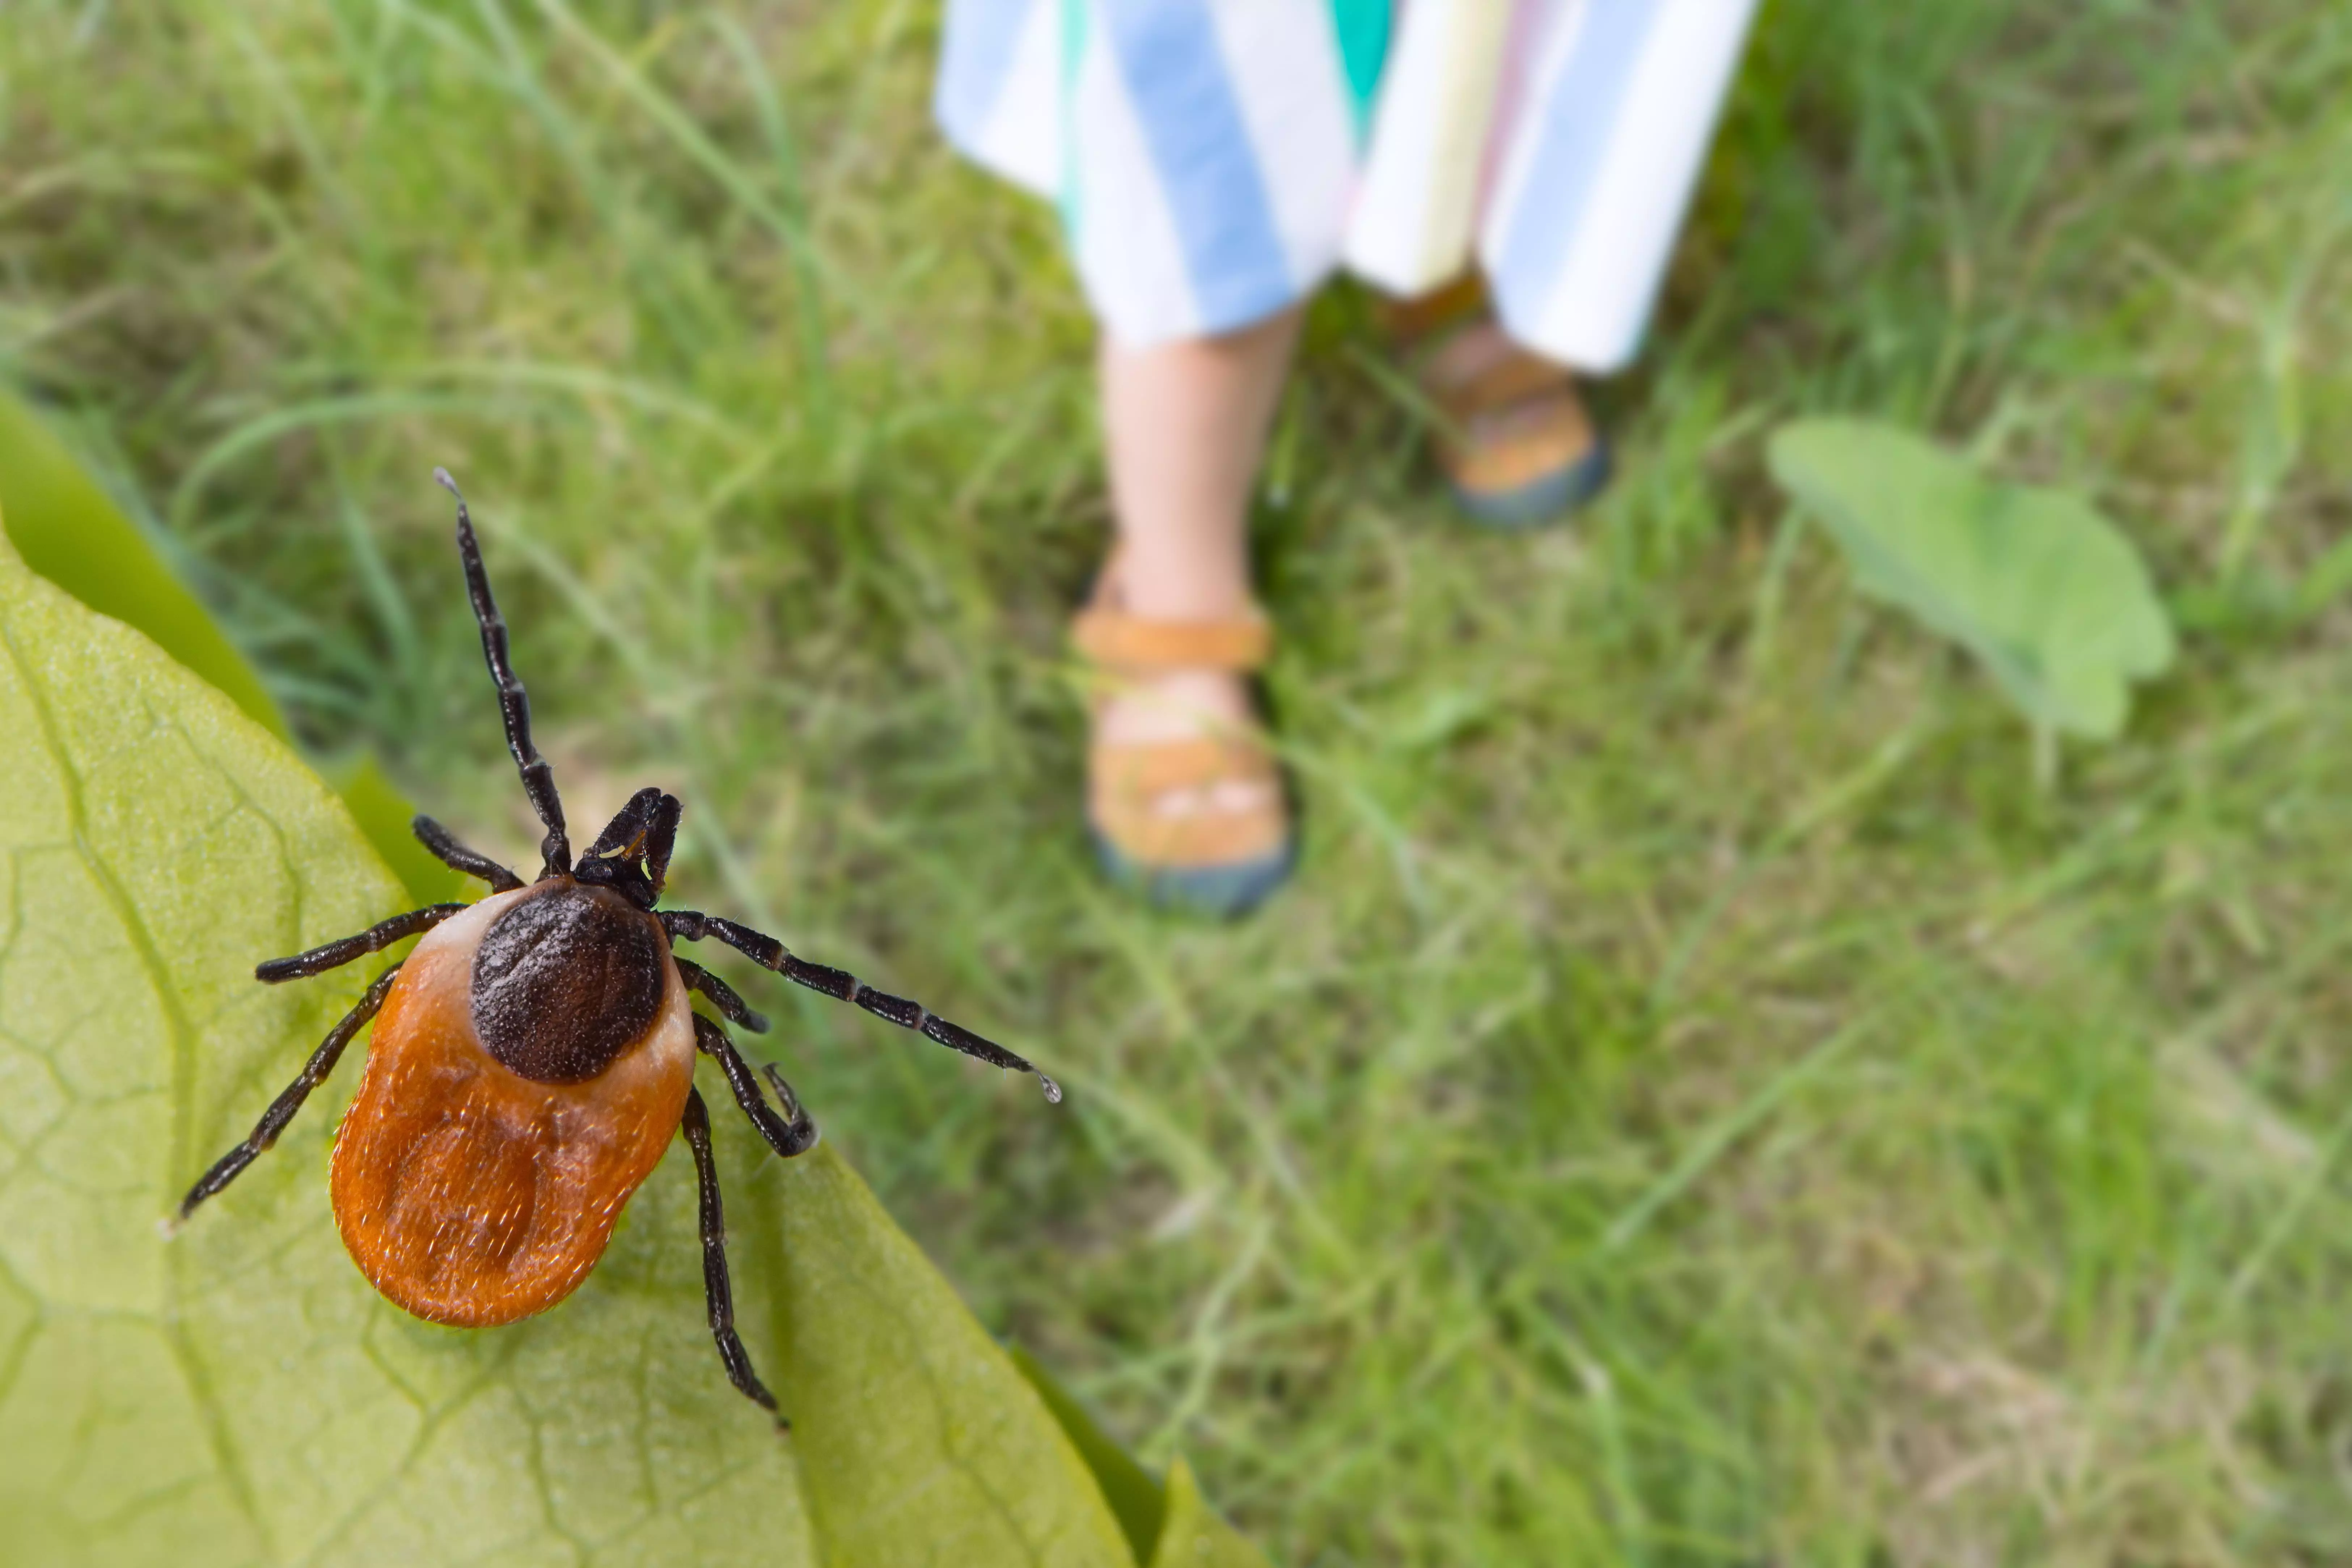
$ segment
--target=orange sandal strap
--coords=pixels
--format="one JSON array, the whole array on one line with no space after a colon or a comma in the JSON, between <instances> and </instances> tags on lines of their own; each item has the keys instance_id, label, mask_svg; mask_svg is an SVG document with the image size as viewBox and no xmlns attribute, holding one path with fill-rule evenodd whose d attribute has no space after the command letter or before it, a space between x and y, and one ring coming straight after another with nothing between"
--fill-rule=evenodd
<instances>
[{"instance_id":1,"label":"orange sandal strap","mask_svg":"<svg viewBox=\"0 0 2352 1568\"><path fill-rule=\"evenodd\" d=\"M1109 607L1089 607L1076 617L1072 640L1080 653L1099 666L1132 672L1181 669L1213 669L1237 672L1257 669L1266 662L1272 648L1272 629L1262 614L1228 621L1174 622L1140 619Z\"/></svg>"},{"instance_id":2,"label":"orange sandal strap","mask_svg":"<svg viewBox=\"0 0 2352 1568\"><path fill-rule=\"evenodd\" d=\"M1582 402L1568 387L1482 416L1458 439L1443 443L1439 458L1455 484L1475 493L1503 492L1517 489L1588 458L1600 441Z\"/></svg>"},{"instance_id":3,"label":"orange sandal strap","mask_svg":"<svg viewBox=\"0 0 2352 1568\"><path fill-rule=\"evenodd\" d=\"M1179 870L1245 865L1285 851L1292 829L1277 766L1254 725L1213 734L1155 742L1096 743L1089 748L1088 815L1096 829L1119 856L1138 868ZM1263 667L1272 651L1272 626L1261 611L1219 621L1171 622L1144 619L1125 612L1119 589L1120 556L1115 552L1071 631L1076 650L1098 669L1129 679L1167 670L1212 669L1240 673ZM1243 809L1165 810L1160 803L1177 792L1209 788L1223 782L1268 785L1265 800Z\"/></svg>"},{"instance_id":4,"label":"orange sandal strap","mask_svg":"<svg viewBox=\"0 0 2352 1568\"><path fill-rule=\"evenodd\" d=\"M1571 375L1562 368L1516 347L1468 374L1450 373L1442 353L1422 365L1419 377L1425 390L1454 420L1463 422L1512 406L1573 384Z\"/></svg>"},{"instance_id":5,"label":"orange sandal strap","mask_svg":"<svg viewBox=\"0 0 2352 1568\"><path fill-rule=\"evenodd\" d=\"M1112 816L1096 812L1095 827L1118 854L1139 868L1184 871L1244 865L1283 854L1291 834L1286 816L1280 808L1270 805L1242 812L1219 812L1173 816L1138 814Z\"/></svg>"},{"instance_id":6,"label":"orange sandal strap","mask_svg":"<svg viewBox=\"0 0 2352 1568\"><path fill-rule=\"evenodd\" d=\"M1235 737L1097 746L1093 751L1089 814L1097 828L1122 855L1139 866L1185 868L1239 864L1281 852L1290 832L1286 809L1279 793L1279 775L1271 757L1255 742ZM1156 808L1160 796L1175 790L1203 787L1225 782L1267 784L1270 797L1248 808L1170 813Z\"/></svg>"},{"instance_id":7,"label":"orange sandal strap","mask_svg":"<svg viewBox=\"0 0 2352 1568\"><path fill-rule=\"evenodd\" d=\"M1106 791L1146 796L1227 782L1274 782L1278 775L1269 755L1256 739L1204 736L1161 742L1139 742L1098 746L1096 765L1097 782Z\"/></svg>"},{"instance_id":8,"label":"orange sandal strap","mask_svg":"<svg viewBox=\"0 0 2352 1568\"><path fill-rule=\"evenodd\" d=\"M1474 355L1474 368L1459 369L1457 345L1469 329L1495 321L1482 276L1473 268L1453 282L1419 298L1389 303L1381 310L1387 329L1412 366L1421 388L1457 424L1573 384L1571 372L1513 343L1501 354Z\"/></svg>"},{"instance_id":9,"label":"orange sandal strap","mask_svg":"<svg viewBox=\"0 0 2352 1568\"><path fill-rule=\"evenodd\" d=\"M1488 300L1482 274L1473 267L1451 282L1414 298L1382 300L1378 313L1383 326L1401 346L1409 350L1454 328L1465 325L1486 310Z\"/></svg>"}]
</instances>

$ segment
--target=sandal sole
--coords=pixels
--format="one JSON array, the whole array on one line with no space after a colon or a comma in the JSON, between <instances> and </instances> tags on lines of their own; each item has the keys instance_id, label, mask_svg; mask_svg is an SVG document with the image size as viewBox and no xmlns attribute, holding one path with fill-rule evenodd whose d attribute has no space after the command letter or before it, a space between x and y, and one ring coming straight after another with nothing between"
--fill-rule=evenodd
<instances>
[{"instance_id":1,"label":"sandal sole","mask_svg":"<svg viewBox=\"0 0 2352 1568\"><path fill-rule=\"evenodd\" d=\"M1501 531L1527 531L1560 521L1589 502L1607 487L1612 473L1612 452L1606 442L1601 442L1576 462L1508 491L1476 492L1449 484L1453 502L1465 516L1481 526Z\"/></svg>"},{"instance_id":2,"label":"sandal sole","mask_svg":"<svg viewBox=\"0 0 2352 1568\"><path fill-rule=\"evenodd\" d=\"M1152 906L1221 919L1234 919L1251 912L1291 877L1297 858L1295 837L1272 855L1232 864L1184 868L1151 867L1130 860L1090 823L1088 832L1103 871L1113 882L1134 890Z\"/></svg>"}]
</instances>

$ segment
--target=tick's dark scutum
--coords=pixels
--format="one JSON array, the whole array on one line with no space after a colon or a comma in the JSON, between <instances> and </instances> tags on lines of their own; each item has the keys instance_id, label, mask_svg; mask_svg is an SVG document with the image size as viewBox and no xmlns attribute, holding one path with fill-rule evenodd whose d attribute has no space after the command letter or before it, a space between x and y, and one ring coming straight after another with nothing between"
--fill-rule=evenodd
<instances>
[{"instance_id":1,"label":"tick's dark scutum","mask_svg":"<svg viewBox=\"0 0 2352 1568\"><path fill-rule=\"evenodd\" d=\"M665 995L662 932L650 917L611 890L552 878L499 915L483 934L472 965L471 1014L476 1032L494 1059L523 1077L541 1083L575 1083L595 1078L653 1024Z\"/></svg>"}]
</instances>

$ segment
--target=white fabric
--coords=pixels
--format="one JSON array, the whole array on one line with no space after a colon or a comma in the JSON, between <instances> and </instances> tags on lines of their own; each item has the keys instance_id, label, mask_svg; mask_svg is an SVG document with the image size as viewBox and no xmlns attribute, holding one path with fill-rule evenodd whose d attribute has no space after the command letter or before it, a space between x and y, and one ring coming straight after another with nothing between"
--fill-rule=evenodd
<instances>
[{"instance_id":1,"label":"white fabric","mask_svg":"<svg viewBox=\"0 0 2352 1568\"><path fill-rule=\"evenodd\" d=\"M1353 271L1394 294L1410 297L1438 288L1458 275L1469 260L1486 150L1496 110L1513 10L1507 0L1462 0L1457 4L1417 4L1407 10L1381 82L1370 148L1343 242L1343 258Z\"/></svg>"}]
</instances>

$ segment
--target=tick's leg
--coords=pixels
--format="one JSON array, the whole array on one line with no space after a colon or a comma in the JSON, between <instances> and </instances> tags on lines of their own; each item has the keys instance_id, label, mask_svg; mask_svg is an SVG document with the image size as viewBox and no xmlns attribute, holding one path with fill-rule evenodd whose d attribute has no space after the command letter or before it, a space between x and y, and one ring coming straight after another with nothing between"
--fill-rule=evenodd
<instances>
[{"instance_id":1,"label":"tick's leg","mask_svg":"<svg viewBox=\"0 0 2352 1568\"><path fill-rule=\"evenodd\" d=\"M772 1066L766 1070L785 1113L782 1118L765 1103L756 1079L720 1026L701 1015L694 1015L698 1047L719 1062L739 1105L767 1142L781 1157L792 1158L813 1147L818 1140L817 1130L792 1090Z\"/></svg>"},{"instance_id":2,"label":"tick's leg","mask_svg":"<svg viewBox=\"0 0 2352 1568\"><path fill-rule=\"evenodd\" d=\"M736 1330L725 1246L723 1214L706 1105L697 1089L689 1089L680 1125L696 1163L699 1194L699 1219L709 1326L729 1378L737 1390L775 1415L780 1426L790 1426L777 1410L775 1400L758 1377Z\"/></svg>"},{"instance_id":3,"label":"tick's leg","mask_svg":"<svg viewBox=\"0 0 2352 1568\"><path fill-rule=\"evenodd\" d=\"M847 972L809 963L792 954L780 941L730 921L691 910L662 910L656 915L673 939L699 940L707 936L725 943L795 983L856 1005L958 1052L1002 1068L1035 1074L1049 1101L1060 1102L1059 1087L1025 1059L948 1020L935 1016L914 1001L874 991Z\"/></svg>"},{"instance_id":4,"label":"tick's leg","mask_svg":"<svg viewBox=\"0 0 2352 1568\"><path fill-rule=\"evenodd\" d=\"M396 963L383 971L316 1049L298 1077L268 1108L248 1137L224 1155L194 1184L178 1207L178 1219L184 1222L199 1204L221 1191L262 1152L270 1148L310 1095L331 1074L345 1047L380 1009L401 967Z\"/></svg>"},{"instance_id":5,"label":"tick's leg","mask_svg":"<svg viewBox=\"0 0 2352 1568\"><path fill-rule=\"evenodd\" d=\"M770 1025L765 1016L751 1009L739 994L716 975L689 961L673 958L686 988L708 997L728 1021L754 1033L766 1033Z\"/></svg>"},{"instance_id":6,"label":"tick's leg","mask_svg":"<svg viewBox=\"0 0 2352 1568\"><path fill-rule=\"evenodd\" d=\"M412 820L412 832L430 853L457 872L487 881L495 892L517 890L526 885L509 869L460 843L447 829L428 816L419 815Z\"/></svg>"},{"instance_id":7,"label":"tick's leg","mask_svg":"<svg viewBox=\"0 0 2352 1568\"><path fill-rule=\"evenodd\" d=\"M470 907L462 901L432 905L389 919L367 931L290 957L267 961L256 966L256 978L273 984L322 973L427 930Z\"/></svg>"},{"instance_id":8,"label":"tick's leg","mask_svg":"<svg viewBox=\"0 0 2352 1568\"><path fill-rule=\"evenodd\" d=\"M571 857L563 812L550 767L535 748L530 732L529 702L525 689L511 666L507 626L498 611L466 502L446 469L435 468L434 477L457 501L457 538L471 605L477 620L487 663L498 693L506 736L528 797L546 830L542 842L542 877L570 873Z\"/></svg>"}]
</instances>

